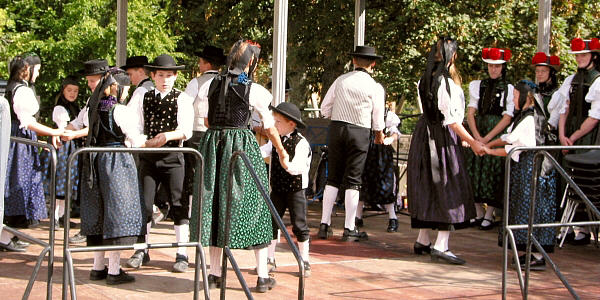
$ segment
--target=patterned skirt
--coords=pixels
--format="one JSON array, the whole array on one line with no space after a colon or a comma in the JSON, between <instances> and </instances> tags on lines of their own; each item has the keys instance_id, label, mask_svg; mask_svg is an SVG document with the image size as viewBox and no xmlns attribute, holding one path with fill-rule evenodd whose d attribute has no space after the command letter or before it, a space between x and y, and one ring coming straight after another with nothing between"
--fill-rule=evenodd
<instances>
[{"instance_id":1,"label":"patterned skirt","mask_svg":"<svg viewBox=\"0 0 600 300\"><path fill-rule=\"evenodd\" d=\"M5 207L5 217L16 216L23 216L28 220L39 220L47 218L47 211L44 194L42 180L42 170L39 155L40 148L24 144L11 142L9 148L7 171L7 175L5 185L4 201ZM35 132L24 128L19 128L19 120L12 120L11 136L19 137L37 141L37 136Z\"/></svg>"},{"instance_id":2,"label":"patterned skirt","mask_svg":"<svg viewBox=\"0 0 600 300\"><path fill-rule=\"evenodd\" d=\"M130 153L92 153L90 162L94 165L91 175L89 165L85 164L82 170L81 185L82 190L81 209L81 234L88 236L102 236L103 241L98 241L87 245L108 244L131 244L136 241L138 236L145 234L146 230L143 220L143 202L140 195L140 188L137 171L133 157Z\"/></svg>"},{"instance_id":3,"label":"patterned skirt","mask_svg":"<svg viewBox=\"0 0 600 300\"><path fill-rule=\"evenodd\" d=\"M502 207L502 200L504 184L504 169L505 157L500 157L487 155L481 156L475 155L470 148L464 148L467 169L470 177L473 189L474 197L476 203L486 203L491 206L496 207ZM476 116L476 122L478 130L483 137L493 129L502 117L493 115ZM493 140L499 138L505 131L505 130L492 139Z\"/></svg>"},{"instance_id":4,"label":"patterned skirt","mask_svg":"<svg viewBox=\"0 0 600 300\"><path fill-rule=\"evenodd\" d=\"M532 187L531 183L533 172L534 159L535 152L528 151L520 153L519 162L511 162L510 196L508 224L528 224L530 202L532 195ZM558 176L556 170L552 170L548 175L539 177L537 182L536 201L534 224L549 223L555 222L557 207L556 196ZM543 247L545 251L550 253L554 251L556 232L556 228L538 228L533 230L533 235ZM513 231L518 251L525 251L527 239L527 230ZM502 235L500 231L499 238L499 245L502 245Z\"/></svg>"},{"instance_id":5,"label":"patterned skirt","mask_svg":"<svg viewBox=\"0 0 600 300\"><path fill-rule=\"evenodd\" d=\"M233 179L231 186L227 186L230 159L235 151L243 151L248 157L263 186L268 190L267 171L255 138L249 129L211 127L200 142L199 151L204 157L204 174L202 207L200 211L197 201L193 202L190 228L192 240L198 241L197 222L198 213L201 213L202 231L202 245L223 247L225 243L225 228L227 196L228 191L232 191L231 222L229 247L236 249L261 248L271 241L272 235L271 214L249 172L240 157L234 162Z\"/></svg>"},{"instance_id":6,"label":"patterned skirt","mask_svg":"<svg viewBox=\"0 0 600 300\"><path fill-rule=\"evenodd\" d=\"M393 203L396 199L395 180L393 158L393 147L389 145L374 144L372 138L368 153L364 171L363 172L362 187L360 193L360 200L372 205Z\"/></svg>"},{"instance_id":7,"label":"patterned skirt","mask_svg":"<svg viewBox=\"0 0 600 300\"><path fill-rule=\"evenodd\" d=\"M79 148L77 141L72 140L67 142L63 142L63 145L57 150L56 181L56 199L65 199L66 195L67 163L69 155ZM40 155L44 172L43 174L44 178L43 178L45 194L49 196L50 180L50 171L51 166L50 161L50 156L49 152L45 151ZM73 200L77 199L78 195L79 172L78 163L79 156L74 159L71 170L71 174L70 174L72 186L71 195Z\"/></svg>"}]
</instances>

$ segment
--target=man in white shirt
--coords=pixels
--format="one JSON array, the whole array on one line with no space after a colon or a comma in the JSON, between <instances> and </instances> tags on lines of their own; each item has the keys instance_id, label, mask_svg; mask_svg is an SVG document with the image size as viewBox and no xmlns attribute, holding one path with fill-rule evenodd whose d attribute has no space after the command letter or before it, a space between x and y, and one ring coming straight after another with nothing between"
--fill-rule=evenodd
<instances>
[{"instance_id":1,"label":"man in white shirt","mask_svg":"<svg viewBox=\"0 0 600 300\"><path fill-rule=\"evenodd\" d=\"M320 239L326 239L332 235L331 224L331 213L339 189L345 190L345 225L342 241L357 241L369 239L365 232L359 232L355 225L355 220L359 197L359 193L362 183L361 179L369 145L369 138L371 129L376 132L375 142L382 145L384 137L383 131L385 127L384 116L384 88L370 76L377 59L383 58L376 54L374 47L364 46L357 46L354 53L350 53L355 70L342 75L336 79L326 94L321 105L321 111L324 117L331 119L328 135L329 145L329 173L323 199L323 207L321 223L318 235Z\"/></svg>"}]
</instances>

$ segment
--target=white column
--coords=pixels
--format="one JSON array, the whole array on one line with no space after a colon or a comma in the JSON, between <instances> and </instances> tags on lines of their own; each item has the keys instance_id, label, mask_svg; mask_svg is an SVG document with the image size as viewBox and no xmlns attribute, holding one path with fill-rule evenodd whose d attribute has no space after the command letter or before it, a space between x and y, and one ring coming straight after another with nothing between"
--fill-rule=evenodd
<instances>
[{"instance_id":1,"label":"white column","mask_svg":"<svg viewBox=\"0 0 600 300\"><path fill-rule=\"evenodd\" d=\"M127 57L127 0L117 0L117 19L116 56L116 65L120 66L124 65Z\"/></svg>"},{"instance_id":2,"label":"white column","mask_svg":"<svg viewBox=\"0 0 600 300\"><path fill-rule=\"evenodd\" d=\"M366 0L355 0L355 28L354 43L354 47L364 45L365 29L365 4Z\"/></svg>"},{"instance_id":3,"label":"white column","mask_svg":"<svg viewBox=\"0 0 600 300\"><path fill-rule=\"evenodd\" d=\"M537 52L543 52L549 55L549 45L551 33L551 0L539 0L538 9L539 7L538 21L537 44Z\"/></svg>"},{"instance_id":4,"label":"white column","mask_svg":"<svg viewBox=\"0 0 600 300\"><path fill-rule=\"evenodd\" d=\"M288 0L276 0L275 3L274 28L273 49L273 66L272 83L273 105L276 106L280 103L285 101L286 64L286 59L287 55L286 51L287 43L287 32L288 10Z\"/></svg>"}]
</instances>

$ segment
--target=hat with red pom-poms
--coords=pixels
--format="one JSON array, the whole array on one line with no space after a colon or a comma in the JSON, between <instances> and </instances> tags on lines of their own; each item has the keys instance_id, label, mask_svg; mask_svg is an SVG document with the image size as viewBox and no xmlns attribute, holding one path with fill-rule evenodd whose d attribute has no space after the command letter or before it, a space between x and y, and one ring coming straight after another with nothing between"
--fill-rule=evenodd
<instances>
[{"instance_id":1,"label":"hat with red pom-poms","mask_svg":"<svg viewBox=\"0 0 600 300\"><path fill-rule=\"evenodd\" d=\"M571 41L570 49L568 52L571 54L575 54L595 52L600 52L600 40L597 38L593 38L589 40L584 40L580 38L576 38Z\"/></svg>"},{"instance_id":2,"label":"hat with red pom-poms","mask_svg":"<svg viewBox=\"0 0 600 300\"><path fill-rule=\"evenodd\" d=\"M483 61L489 64L503 64L509 61L512 55L511 51L509 49L495 48L483 48L482 55L482 57Z\"/></svg>"},{"instance_id":3,"label":"hat with red pom-poms","mask_svg":"<svg viewBox=\"0 0 600 300\"><path fill-rule=\"evenodd\" d=\"M533 56L532 61L532 65L535 66L547 66L552 68L556 70L560 67L560 61L559 57L554 55L550 56L543 52L538 52Z\"/></svg>"}]
</instances>

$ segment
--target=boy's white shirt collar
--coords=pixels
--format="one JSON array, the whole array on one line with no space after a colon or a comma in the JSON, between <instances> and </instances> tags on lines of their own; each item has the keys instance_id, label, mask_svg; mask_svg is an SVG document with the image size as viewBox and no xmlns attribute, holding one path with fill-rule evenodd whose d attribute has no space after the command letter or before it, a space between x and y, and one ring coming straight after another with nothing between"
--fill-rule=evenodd
<instances>
[{"instance_id":1,"label":"boy's white shirt collar","mask_svg":"<svg viewBox=\"0 0 600 300\"><path fill-rule=\"evenodd\" d=\"M155 95L158 95L160 92L161 98L161 99L166 97L173 89L172 89L167 92L162 92L155 88L154 91L155 91Z\"/></svg>"}]
</instances>

